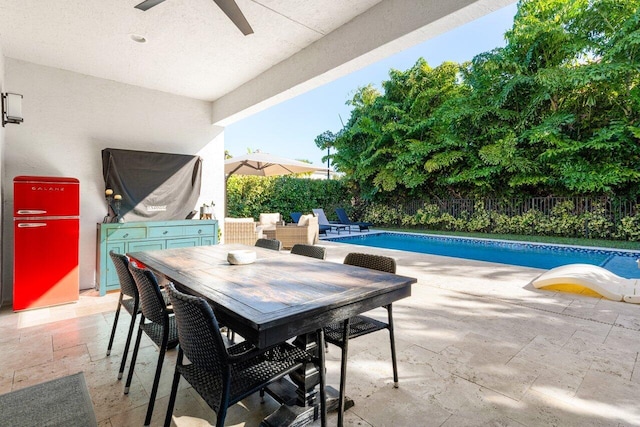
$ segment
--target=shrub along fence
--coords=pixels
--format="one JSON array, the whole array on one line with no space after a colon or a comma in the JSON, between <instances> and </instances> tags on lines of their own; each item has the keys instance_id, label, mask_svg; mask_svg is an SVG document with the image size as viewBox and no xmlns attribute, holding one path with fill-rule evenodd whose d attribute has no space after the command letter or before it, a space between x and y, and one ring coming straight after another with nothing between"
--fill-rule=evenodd
<instances>
[{"instance_id":1,"label":"shrub along fence","mask_svg":"<svg viewBox=\"0 0 640 427\"><path fill-rule=\"evenodd\" d=\"M314 208L323 208L328 216L333 220L335 208L349 206L351 197L341 180L317 180L292 176L267 177L232 175L227 182L227 209L229 217L251 217L258 219L260 213L275 212L281 213L286 221L290 221L289 213L294 212L311 213Z\"/></svg>"},{"instance_id":2,"label":"shrub along fence","mask_svg":"<svg viewBox=\"0 0 640 427\"><path fill-rule=\"evenodd\" d=\"M402 204L388 205L377 203L359 204L354 206L353 200L357 200L343 180L316 180L286 176L269 178L250 176L231 176L227 184L228 215L232 217L252 217L256 220L261 212L280 212L288 222L290 212L298 211L308 213L315 208L323 208L330 219L335 219L335 207L344 207L354 219L369 221L379 226L387 226L436 230L590 238L640 241L640 214L637 202L613 197L544 197L513 199L445 199L415 200Z\"/></svg>"},{"instance_id":3,"label":"shrub along fence","mask_svg":"<svg viewBox=\"0 0 640 427\"><path fill-rule=\"evenodd\" d=\"M400 206L388 206L370 203L364 210L364 219L380 225L408 227L437 230L573 237L598 238L636 241L640 240L640 217L637 203L618 198L602 197L595 198L585 197L539 197L524 199L447 199L412 201Z\"/></svg>"}]
</instances>

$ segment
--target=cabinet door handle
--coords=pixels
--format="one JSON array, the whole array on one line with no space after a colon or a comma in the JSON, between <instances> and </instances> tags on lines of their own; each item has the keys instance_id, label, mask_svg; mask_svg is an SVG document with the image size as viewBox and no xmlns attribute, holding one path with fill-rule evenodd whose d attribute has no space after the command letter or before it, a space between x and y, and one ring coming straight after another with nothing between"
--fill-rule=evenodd
<instances>
[{"instance_id":1,"label":"cabinet door handle","mask_svg":"<svg viewBox=\"0 0 640 427\"><path fill-rule=\"evenodd\" d=\"M123 238L126 238L130 235L127 233L123 235Z\"/></svg>"},{"instance_id":2,"label":"cabinet door handle","mask_svg":"<svg viewBox=\"0 0 640 427\"><path fill-rule=\"evenodd\" d=\"M169 232L166 230L164 232L163 230L163 235L165 235Z\"/></svg>"},{"instance_id":3,"label":"cabinet door handle","mask_svg":"<svg viewBox=\"0 0 640 427\"><path fill-rule=\"evenodd\" d=\"M201 234L202 232L202 231L200 228L198 231L198 234Z\"/></svg>"}]
</instances>

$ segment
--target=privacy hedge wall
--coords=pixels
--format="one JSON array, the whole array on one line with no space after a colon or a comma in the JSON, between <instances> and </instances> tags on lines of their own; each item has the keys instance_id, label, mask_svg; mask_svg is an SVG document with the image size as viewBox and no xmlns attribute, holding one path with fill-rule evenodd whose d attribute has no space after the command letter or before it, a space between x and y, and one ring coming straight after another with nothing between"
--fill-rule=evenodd
<instances>
[{"instance_id":1,"label":"privacy hedge wall","mask_svg":"<svg viewBox=\"0 0 640 427\"><path fill-rule=\"evenodd\" d=\"M311 209L322 208L330 219L337 219L334 211L336 207L343 207L348 208L351 204L351 197L342 180L318 180L286 176L274 177L236 176L232 175L227 182L227 204L229 217L252 217L257 220L260 213L275 212L280 212L286 221L291 221L288 213L293 212L311 213Z\"/></svg>"}]
</instances>

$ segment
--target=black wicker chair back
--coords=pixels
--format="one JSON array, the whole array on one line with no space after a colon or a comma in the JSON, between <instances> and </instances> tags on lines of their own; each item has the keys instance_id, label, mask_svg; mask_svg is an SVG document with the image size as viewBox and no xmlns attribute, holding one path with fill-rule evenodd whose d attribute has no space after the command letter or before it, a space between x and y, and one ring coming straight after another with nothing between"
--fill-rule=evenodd
<instances>
[{"instance_id":1,"label":"black wicker chair back","mask_svg":"<svg viewBox=\"0 0 640 427\"><path fill-rule=\"evenodd\" d=\"M384 256L360 253L350 253L345 257L344 264L345 264L367 268L376 270L396 274L396 261L392 258Z\"/></svg>"},{"instance_id":2,"label":"black wicker chair back","mask_svg":"<svg viewBox=\"0 0 640 427\"><path fill-rule=\"evenodd\" d=\"M393 324L392 303L383 307L387 310L388 318L388 324L364 315L356 315L343 322L332 323L324 328L326 341L342 348L341 363L340 394L338 405L338 425L343 425L344 402L346 379L346 366L349 340L384 329L389 330L394 383L394 387L398 387L398 377ZM378 255L359 253L350 253L345 257L344 264L371 269L394 274L396 273L396 261L392 258Z\"/></svg>"},{"instance_id":3,"label":"black wicker chair back","mask_svg":"<svg viewBox=\"0 0 640 427\"><path fill-rule=\"evenodd\" d=\"M143 268L139 268L131 264L129 268L137 287L140 300L140 304L141 310L145 318L160 325L164 324L167 314L167 310L165 302L161 292L155 275L150 270Z\"/></svg>"},{"instance_id":4,"label":"black wicker chair back","mask_svg":"<svg viewBox=\"0 0 640 427\"><path fill-rule=\"evenodd\" d=\"M143 331L159 348L159 353L154 380L151 391L144 426L150 425L166 350L176 347L178 343L178 337L175 318L170 309L166 306L165 299L153 272L145 268L139 268L130 262L129 268L137 288L142 312L138 332L125 388L125 394L128 394L134 371L141 338Z\"/></svg>"},{"instance_id":5,"label":"black wicker chair back","mask_svg":"<svg viewBox=\"0 0 640 427\"><path fill-rule=\"evenodd\" d=\"M183 376L217 414L216 426L222 427L226 418L227 408L259 390L262 393L267 385L302 367L313 359L311 354L286 342L267 349L258 349L245 341L226 348L219 329L219 324L211 307L204 299L181 293L170 283L167 288L174 311L178 328L180 345L164 427L170 427L180 378ZM320 352L319 362L321 401L325 401L324 353ZM322 404L321 411L322 426L326 426L326 406ZM318 334L319 343L324 343L324 334L319 329ZM190 364L183 364L184 355L188 358Z\"/></svg>"},{"instance_id":6,"label":"black wicker chair back","mask_svg":"<svg viewBox=\"0 0 640 427\"><path fill-rule=\"evenodd\" d=\"M228 364L228 356L218 322L210 305L203 299L178 292L171 284L167 288L176 319L180 348L191 363L203 370L215 373L220 380L220 389L222 389L222 378L225 370L224 366Z\"/></svg>"},{"instance_id":7,"label":"black wicker chair back","mask_svg":"<svg viewBox=\"0 0 640 427\"><path fill-rule=\"evenodd\" d=\"M256 241L255 246L272 250L280 251L282 248L282 244L280 240L275 239L271 239L261 238Z\"/></svg>"},{"instance_id":8,"label":"black wicker chair back","mask_svg":"<svg viewBox=\"0 0 640 427\"><path fill-rule=\"evenodd\" d=\"M323 260L326 259L326 247L304 244L295 244L291 249L291 254L300 255L319 259Z\"/></svg>"},{"instance_id":9,"label":"black wicker chair back","mask_svg":"<svg viewBox=\"0 0 640 427\"><path fill-rule=\"evenodd\" d=\"M110 251L109 255L116 269L120 285L120 294L116 310L110 338L107 350L107 356L110 355L114 340L120 313L121 306L131 315L131 319L119 370L118 379L121 379L123 374L134 328L136 316L139 314L139 301L138 292L132 276L128 268L129 264L128 256Z\"/></svg>"},{"instance_id":10,"label":"black wicker chair back","mask_svg":"<svg viewBox=\"0 0 640 427\"><path fill-rule=\"evenodd\" d=\"M127 256L123 254L120 254L110 251L109 255L116 269L120 285L120 291L125 295L134 298L138 298L138 292L128 267L129 265L129 260Z\"/></svg>"}]
</instances>

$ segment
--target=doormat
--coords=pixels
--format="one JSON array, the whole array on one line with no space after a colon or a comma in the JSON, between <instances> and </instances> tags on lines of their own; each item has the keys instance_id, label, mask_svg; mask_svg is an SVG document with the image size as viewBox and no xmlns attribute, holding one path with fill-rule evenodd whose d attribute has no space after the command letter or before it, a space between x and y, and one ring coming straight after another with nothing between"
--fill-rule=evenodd
<instances>
[{"instance_id":1,"label":"doormat","mask_svg":"<svg viewBox=\"0 0 640 427\"><path fill-rule=\"evenodd\" d=\"M52 427L85 426L92 427L97 425L96 419L91 399L83 373L79 373L56 379L5 394L0 396L0 425L8 427L24 427L43 426Z\"/></svg>"}]
</instances>

